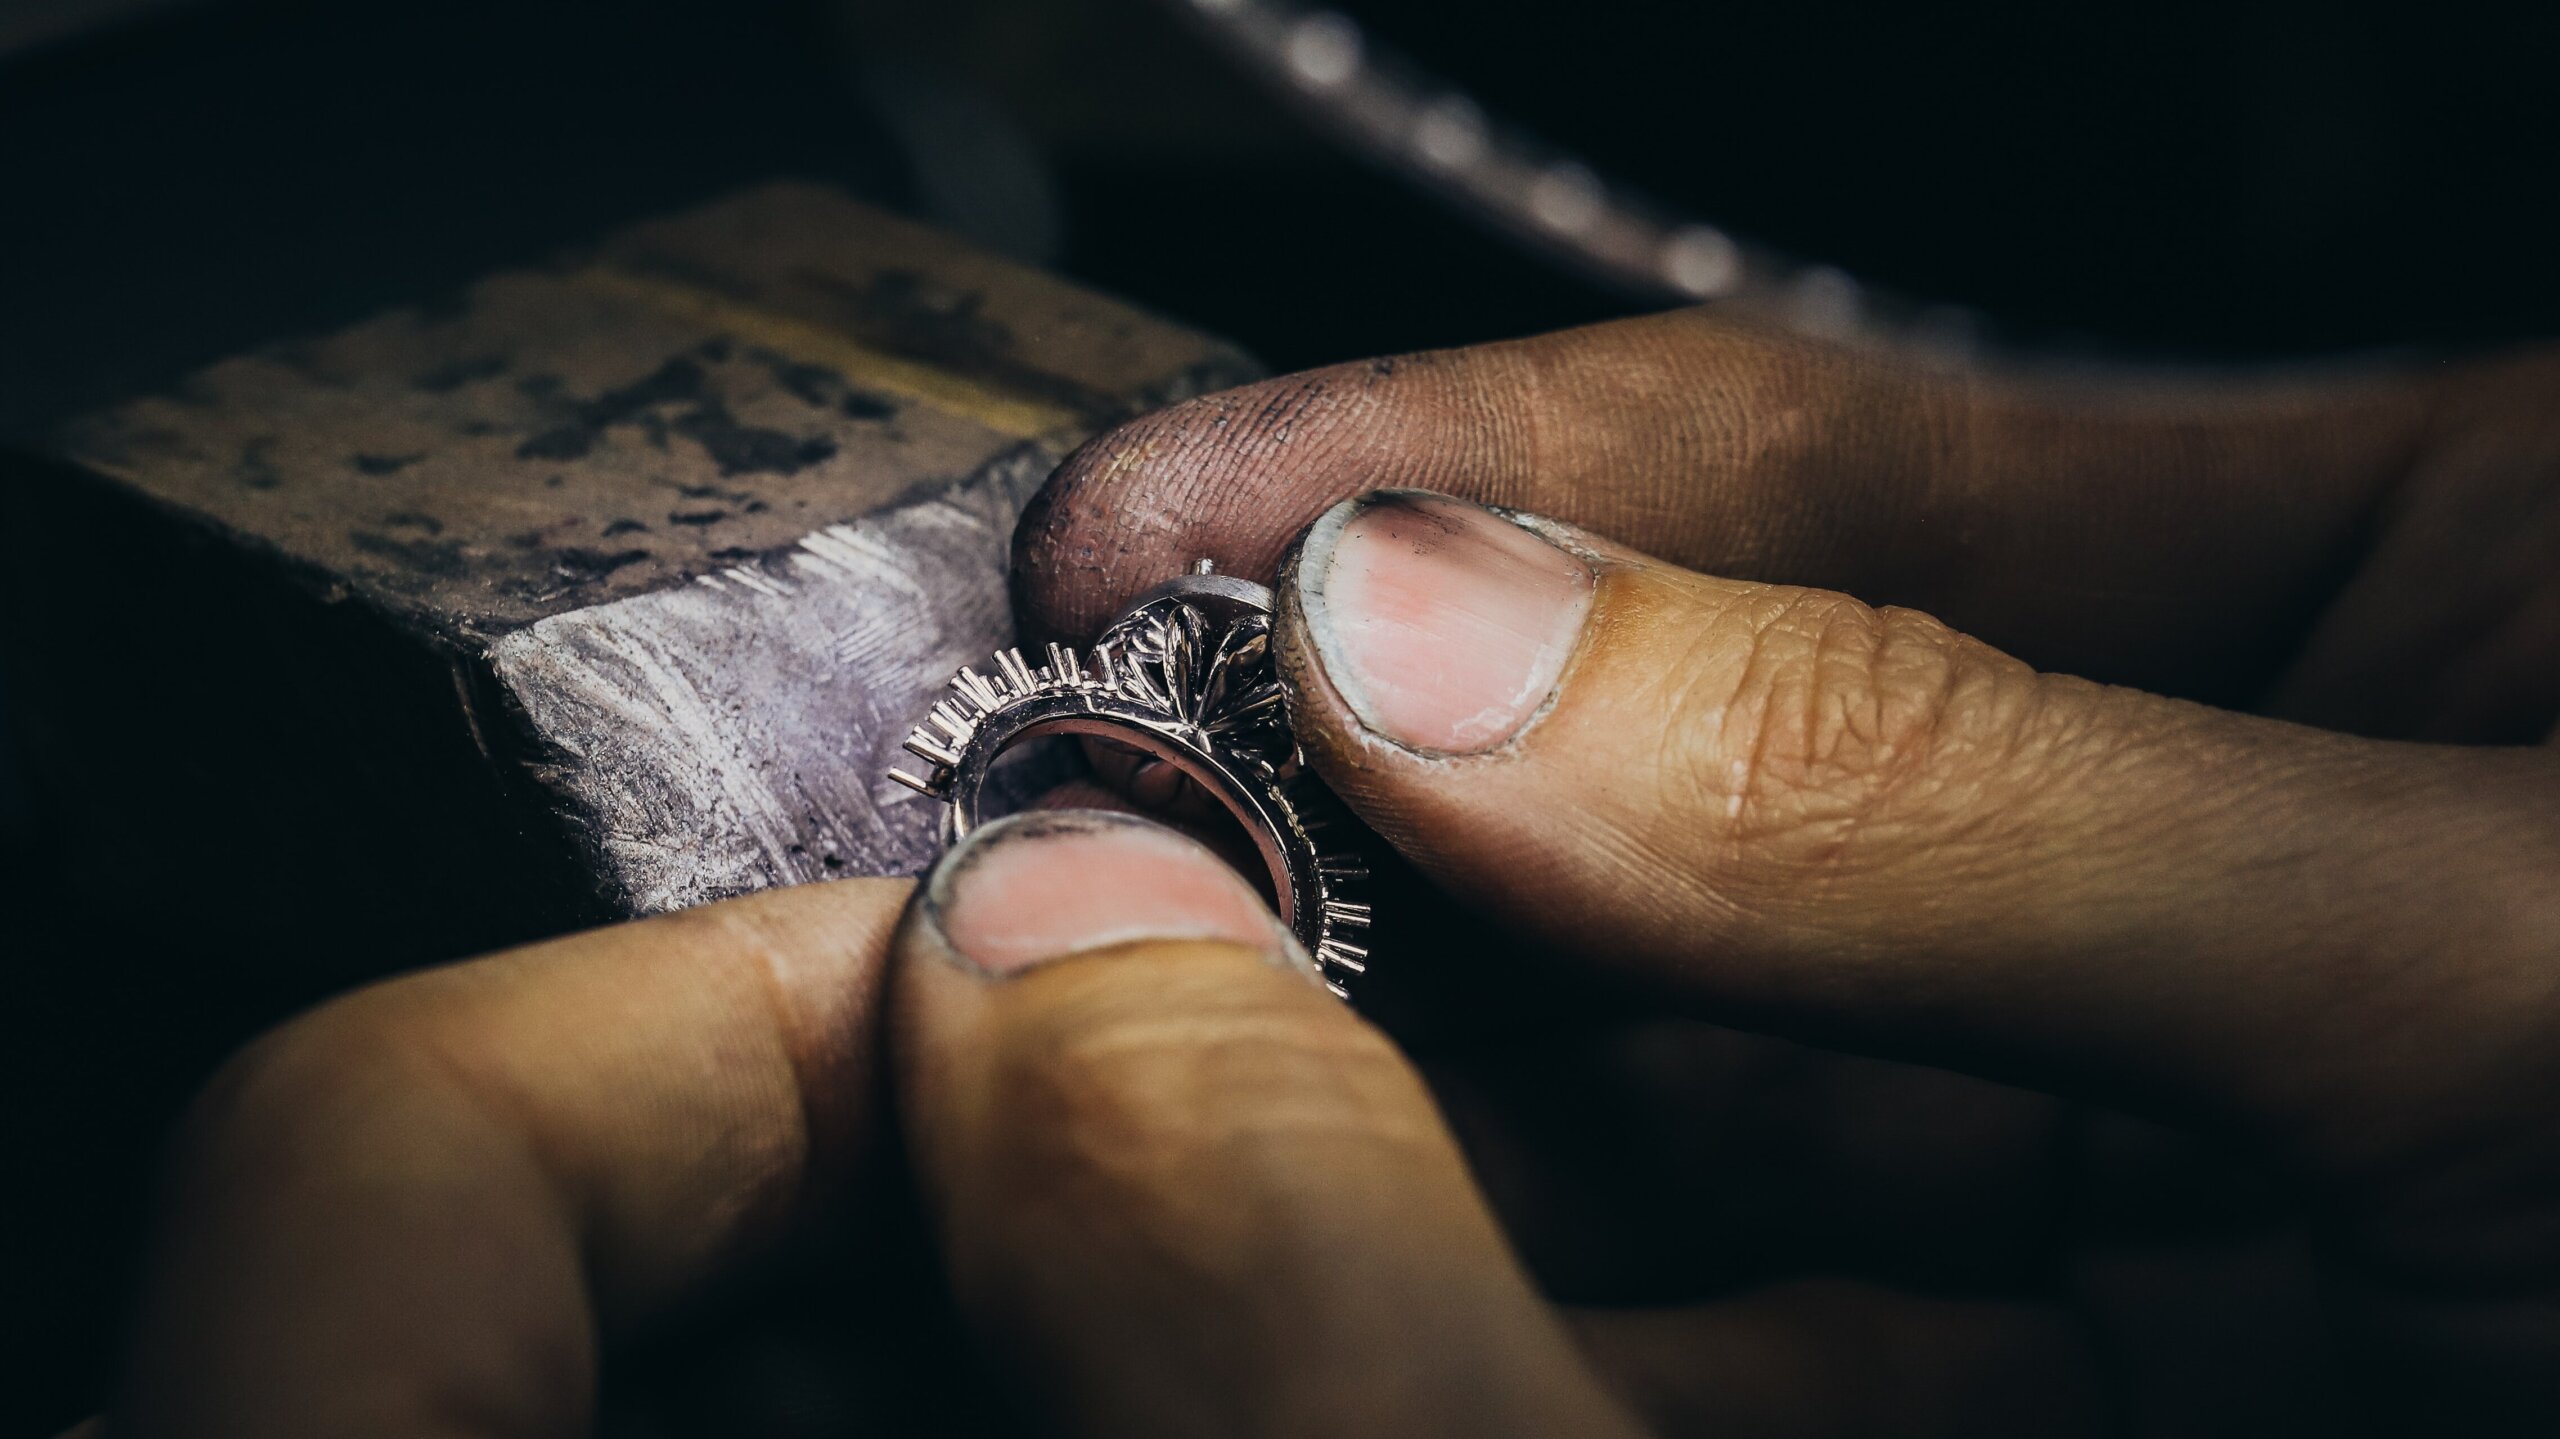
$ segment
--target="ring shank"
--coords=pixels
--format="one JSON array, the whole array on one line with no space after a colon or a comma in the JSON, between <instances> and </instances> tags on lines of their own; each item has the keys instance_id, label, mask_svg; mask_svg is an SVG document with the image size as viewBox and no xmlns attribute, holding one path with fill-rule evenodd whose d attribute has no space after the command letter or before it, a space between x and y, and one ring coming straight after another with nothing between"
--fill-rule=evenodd
<instances>
[{"instance_id":1,"label":"ring shank","mask_svg":"<svg viewBox=\"0 0 2560 1439\"><path fill-rule=\"evenodd\" d=\"M953 770L945 839L955 844L981 822L980 799L995 758L1029 739L1055 735L1093 735L1135 748L1180 770L1216 798L1251 838L1268 869L1279 916L1312 952L1319 940L1322 889L1315 850L1287 799L1272 782L1226 759L1196 738L1198 731L1172 725L1132 704L1109 695L1089 691L1041 696L981 723Z\"/></svg>"}]
</instances>

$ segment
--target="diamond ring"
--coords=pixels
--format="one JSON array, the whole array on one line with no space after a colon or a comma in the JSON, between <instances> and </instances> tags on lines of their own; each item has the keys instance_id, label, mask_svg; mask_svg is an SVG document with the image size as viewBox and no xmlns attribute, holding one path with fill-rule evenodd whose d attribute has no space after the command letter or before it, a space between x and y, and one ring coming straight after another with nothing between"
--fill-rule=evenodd
<instances>
[{"instance_id":1,"label":"diamond ring","mask_svg":"<svg viewBox=\"0 0 2560 1439\"><path fill-rule=\"evenodd\" d=\"M1372 908L1348 896L1368 875L1350 850L1328 850L1320 838L1349 828L1339 804L1306 767L1285 716L1271 652L1272 593L1262 585L1222 575L1202 559L1190 573L1151 589L1105 630L1087 657L1054 642L1036 666L1017 647L996 654L989 675L964 666L903 747L931 767L921 776L893 768L888 777L945 806L944 841L956 844L980 821L980 796L995 758L1024 740L1047 735L1085 735L1113 740L1173 766L1221 803L1245 830L1268 867L1276 908L1340 996L1349 977L1365 971L1369 951L1348 934L1368 931Z\"/></svg>"}]
</instances>

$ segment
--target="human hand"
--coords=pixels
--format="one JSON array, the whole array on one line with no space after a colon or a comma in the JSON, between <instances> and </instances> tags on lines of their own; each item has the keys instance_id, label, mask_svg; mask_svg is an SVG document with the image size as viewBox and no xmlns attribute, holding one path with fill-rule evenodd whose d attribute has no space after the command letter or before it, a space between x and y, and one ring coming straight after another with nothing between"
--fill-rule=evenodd
<instances>
[{"instance_id":1,"label":"human hand","mask_svg":"<svg viewBox=\"0 0 2560 1439\"><path fill-rule=\"evenodd\" d=\"M2095 1123L2036 1094L1661 1018L1672 1009L2142 1107L2268 1163L2284 1203L2174 1207L2187 1244L2300 1232L2329 1309L2329 1417L2370 1422L2365 1394L2471 1431L2549 1414L2553 1342L2551 753L2369 742L2040 674L1930 623L1828 595L1700 578L1595 537L1614 528L1702 566L1818 578L1935 605L2031 656L2198 693L2236 694L2309 618L2350 536L2374 550L2275 691L2284 708L2366 730L2501 739L2550 724L2547 610L2552 432L2482 396L2542 394L2532 361L2451 382L2143 402L1977 389L1678 319L1270 385L1169 412L1089 449L1024 535L1034 618L1078 630L1197 552L1266 572L1305 520L1369 482L1480 486L1593 527L1537 531L1445 499L1367 506L1329 519L1283 590L1282 644L1310 751L1344 794L1455 902L1440 953L1409 923L1378 1007L1468 1011L1423 1042L1440 1105L1378 1032L1321 993L1243 887L1164 830L1094 817L994 825L945 862L887 958L905 885L858 880L764 896L391 982L301 1020L234 1063L182 1146L118 1432L572 1434L585 1422L598 1332L663 1307L882 1172L879 1014L915 1173L964 1307L1048 1423L1095 1433L2038 1433L2185 1418L2093 1317L2069 1249L2122 1163ZM1484 988L1598 971L1647 1003L1483 1005ZM1511 1257L1515 1242L1563 1295L1696 1301L1634 1312L1555 1310ZM1560 684L1474 693L1506 639ZM1716 424L1683 417L1699 393L1741 407ZM1853 505L1872 485L1892 497L1892 526ZM1530 936L1537 954L1508 961L1488 930ZM1490 1207L1439 1114L1465 1131ZM2106 478L2095 499L2041 475Z\"/></svg>"},{"instance_id":2,"label":"human hand","mask_svg":"<svg viewBox=\"0 0 2560 1439\"><path fill-rule=\"evenodd\" d=\"M1258 576L1335 500L1375 487L1420 485L1578 521L1577 533L1421 497L1326 515L1284 586L1280 649L1311 758L1340 792L1456 906L1381 939L1376 1012L1423 1011L1415 1041L1515 1234L1553 1290L1660 1307L1585 1315L1591 1350L1667 1428L1796 1432L2051 1432L2073 1414L2164 1432L2364 1425L2544 1429L2560 1405L2559 1101L2560 759L2546 739L2560 704L2560 363L2542 353L2438 372L2182 386L1973 379L1749 333L1690 312L1494 347L1291 376L1161 412L1088 446L1035 504L1016 551L1028 625L1080 638L1136 591L1198 555ZM1432 1013L1596 970L1682 1012L1823 1045L1809 1050L1658 1019L1618 1025L1547 997L1484 1036L1429 1034ZM2026 662L2283 716L2295 724L2035 671ZM2003 1089L1845 1054L1913 1059L2033 1087ZM1859 601L1911 603L2009 647L2015 659L1920 615ZM1493 931L1545 951L1543 965L1499 964ZM1477 915L1453 965L1416 951Z\"/></svg>"},{"instance_id":3,"label":"human hand","mask_svg":"<svg viewBox=\"0 0 2560 1439\"><path fill-rule=\"evenodd\" d=\"M885 1073L898 1095L915 1180L956 1292L1038 1429L1113 1435L1228 1433L1634 1434L1633 1426L1519 1270L1418 1077L1388 1042L1333 998L1259 895L1214 853L1173 831L1127 815L1069 810L985 825L940 864L917 906L902 882L853 880L774 892L392 980L323 1006L244 1051L199 1102L177 1154L122 1394L100 1432L121 1435L555 1436L588 1432L600 1344L725 1278L809 1224L848 1223L847 1197L895 1171L879 1135ZM953 1434L959 1395L917 1433Z\"/></svg>"}]
</instances>

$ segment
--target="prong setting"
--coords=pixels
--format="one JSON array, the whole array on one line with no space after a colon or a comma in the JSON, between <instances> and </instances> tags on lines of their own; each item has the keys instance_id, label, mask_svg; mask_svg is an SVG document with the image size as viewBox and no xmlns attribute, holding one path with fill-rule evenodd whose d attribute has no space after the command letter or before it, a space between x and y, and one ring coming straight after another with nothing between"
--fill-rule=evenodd
<instances>
[{"instance_id":1,"label":"prong setting","mask_svg":"<svg viewBox=\"0 0 2560 1439\"><path fill-rule=\"evenodd\" d=\"M1271 659L1271 603L1268 590L1226 577L1202 560L1186 575L1145 596L1110 626L1087 654L1051 642L1036 667L1018 646L994 654L987 675L964 665L902 747L931 767L923 774L889 769L887 779L945 805L945 838L955 842L977 822L978 791L997 753L1039 733L1080 733L1122 738L1180 768L1213 792L1243 823L1270 864L1284 915L1334 993L1348 997L1342 981L1367 970L1370 950L1346 937L1371 925L1370 905L1345 897L1369 875L1358 854L1322 847L1317 837L1350 830L1333 797L1308 772L1288 727L1283 696Z\"/></svg>"}]
</instances>

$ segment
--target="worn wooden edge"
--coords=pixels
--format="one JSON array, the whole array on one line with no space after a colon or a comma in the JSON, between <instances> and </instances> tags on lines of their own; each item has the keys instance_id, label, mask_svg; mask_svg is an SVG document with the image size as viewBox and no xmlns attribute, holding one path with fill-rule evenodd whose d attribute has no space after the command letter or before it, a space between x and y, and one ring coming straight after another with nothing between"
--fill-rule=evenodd
<instances>
[{"instance_id":1,"label":"worn wooden edge","mask_svg":"<svg viewBox=\"0 0 2560 1439\"><path fill-rule=\"evenodd\" d=\"M461 644L482 642L551 615L688 582L709 571L789 550L804 535L964 478L990 457L1025 442L1063 452L1098 428L1152 406L1254 377L1257 367L1233 347L808 185L779 184L629 229L540 268L492 275L447 304L393 310L328 337L282 342L210 367L175 387L67 424L53 450L109 483L130 487Z\"/></svg>"}]
</instances>

